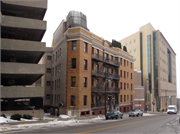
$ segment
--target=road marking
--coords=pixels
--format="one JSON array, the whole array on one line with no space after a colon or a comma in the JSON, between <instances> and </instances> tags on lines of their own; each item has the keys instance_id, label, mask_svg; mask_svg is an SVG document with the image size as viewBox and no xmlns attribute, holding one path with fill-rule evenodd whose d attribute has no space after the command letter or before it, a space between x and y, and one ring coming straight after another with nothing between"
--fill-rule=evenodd
<instances>
[{"instance_id":1,"label":"road marking","mask_svg":"<svg viewBox=\"0 0 180 134\"><path fill-rule=\"evenodd\" d=\"M156 118L157 119L157 117L149 119L133 122L124 124L113 126L102 128L88 131L77 133L80 134L90 133L103 130L114 128L117 127L124 126L137 123L146 121L151 120ZM162 118L163 117L158 117L158 118Z\"/></svg>"}]
</instances>

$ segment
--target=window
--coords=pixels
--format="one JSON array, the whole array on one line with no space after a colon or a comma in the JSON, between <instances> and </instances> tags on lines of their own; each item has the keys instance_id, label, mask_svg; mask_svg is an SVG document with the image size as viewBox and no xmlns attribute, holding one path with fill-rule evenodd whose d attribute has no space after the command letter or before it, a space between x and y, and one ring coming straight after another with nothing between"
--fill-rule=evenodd
<instances>
[{"instance_id":1,"label":"window","mask_svg":"<svg viewBox=\"0 0 180 134\"><path fill-rule=\"evenodd\" d=\"M122 103L122 95L120 95L120 100Z\"/></svg>"},{"instance_id":2,"label":"window","mask_svg":"<svg viewBox=\"0 0 180 134\"><path fill-rule=\"evenodd\" d=\"M113 61L113 56L111 54L111 61Z\"/></svg>"},{"instance_id":3,"label":"window","mask_svg":"<svg viewBox=\"0 0 180 134\"><path fill-rule=\"evenodd\" d=\"M136 42L135 38L134 41L135 42Z\"/></svg>"},{"instance_id":4,"label":"window","mask_svg":"<svg viewBox=\"0 0 180 134\"><path fill-rule=\"evenodd\" d=\"M87 52L88 51L88 47L87 49L88 45L85 41L84 43L84 52Z\"/></svg>"},{"instance_id":5,"label":"window","mask_svg":"<svg viewBox=\"0 0 180 134\"><path fill-rule=\"evenodd\" d=\"M84 87L87 87L87 77L84 77Z\"/></svg>"},{"instance_id":6,"label":"window","mask_svg":"<svg viewBox=\"0 0 180 134\"><path fill-rule=\"evenodd\" d=\"M75 101L76 99L74 95L71 95L71 106L75 106Z\"/></svg>"},{"instance_id":7,"label":"window","mask_svg":"<svg viewBox=\"0 0 180 134\"><path fill-rule=\"evenodd\" d=\"M99 50L97 48L96 53L98 56L99 54Z\"/></svg>"},{"instance_id":8,"label":"window","mask_svg":"<svg viewBox=\"0 0 180 134\"><path fill-rule=\"evenodd\" d=\"M72 58L72 67L70 68L75 69L76 67L76 58Z\"/></svg>"},{"instance_id":9,"label":"window","mask_svg":"<svg viewBox=\"0 0 180 134\"><path fill-rule=\"evenodd\" d=\"M96 87L100 86L99 85L99 79L96 79Z\"/></svg>"},{"instance_id":10,"label":"window","mask_svg":"<svg viewBox=\"0 0 180 134\"><path fill-rule=\"evenodd\" d=\"M131 101L133 101L133 96L131 94Z\"/></svg>"},{"instance_id":11,"label":"window","mask_svg":"<svg viewBox=\"0 0 180 134\"><path fill-rule=\"evenodd\" d=\"M136 49L134 49L134 52L136 52Z\"/></svg>"},{"instance_id":12,"label":"window","mask_svg":"<svg viewBox=\"0 0 180 134\"><path fill-rule=\"evenodd\" d=\"M133 85L131 83L131 91L133 89Z\"/></svg>"},{"instance_id":13,"label":"window","mask_svg":"<svg viewBox=\"0 0 180 134\"><path fill-rule=\"evenodd\" d=\"M51 56L49 54L47 57L47 60L51 60Z\"/></svg>"},{"instance_id":14,"label":"window","mask_svg":"<svg viewBox=\"0 0 180 134\"><path fill-rule=\"evenodd\" d=\"M111 68L111 74L113 74L113 68Z\"/></svg>"},{"instance_id":15,"label":"window","mask_svg":"<svg viewBox=\"0 0 180 134\"><path fill-rule=\"evenodd\" d=\"M51 84L50 80L49 82L48 80L46 83L47 86L50 86Z\"/></svg>"},{"instance_id":16,"label":"window","mask_svg":"<svg viewBox=\"0 0 180 134\"><path fill-rule=\"evenodd\" d=\"M124 58L124 66L126 66L126 60Z\"/></svg>"},{"instance_id":17,"label":"window","mask_svg":"<svg viewBox=\"0 0 180 134\"><path fill-rule=\"evenodd\" d=\"M124 71L124 78L126 78L126 71Z\"/></svg>"},{"instance_id":18,"label":"window","mask_svg":"<svg viewBox=\"0 0 180 134\"><path fill-rule=\"evenodd\" d=\"M120 63L122 66L122 58L120 58Z\"/></svg>"},{"instance_id":19,"label":"window","mask_svg":"<svg viewBox=\"0 0 180 134\"><path fill-rule=\"evenodd\" d=\"M129 61L127 61L127 66L129 66Z\"/></svg>"},{"instance_id":20,"label":"window","mask_svg":"<svg viewBox=\"0 0 180 134\"><path fill-rule=\"evenodd\" d=\"M122 77L122 70L120 70L120 77Z\"/></svg>"},{"instance_id":21,"label":"window","mask_svg":"<svg viewBox=\"0 0 180 134\"><path fill-rule=\"evenodd\" d=\"M75 51L76 51L76 41L72 41L72 50Z\"/></svg>"},{"instance_id":22,"label":"window","mask_svg":"<svg viewBox=\"0 0 180 134\"><path fill-rule=\"evenodd\" d=\"M84 60L84 70L87 70L87 60Z\"/></svg>"},{"instance_id":23,"label":"window","mask_svg":"<svg viewBox=\"0 0 180 134\"><path fill-rule=\"evenodd\" d=\"M96 71L100 70L99 69L99 65L97 63L96 65Z\"/></svg>"},{"instance_id":24,"label":"window","mask_svg":"<svg viewBox=\"0 0 180 134\"><path fill-rule=\"evenodd\" d=\"M126 83L124 83L124 90L126 90Z\"/></svg>"},{"instance_id":25,"label":"window","mask_svg":"<svg viewBox=\"0 0 180 134\"><path fill-rule=\"evenodd\" d=\"M46 99L50 99L50 94L46 94Z\"/></svg>"},{"instance_id":26,"label":"window","mask_svg":"<svg viewBox=\"0 0 180 134\"><path fill-rule=\"evenodd\" d=\"M118 62L118 57L115 57L115 62Z\"/></svg>"},{"instance_id":27,"label":"window","mask_svg":"<svg viewBox=\"0 0 180 134\"><path fill-rule=\"evenodd\" d=\"M131 51L128 52L131 53Z\"/></svg>"},{"instance_id":28,"label":"window","mask_svg":"<svg viewBox=\"0 0 180 134\"><path fill-rule=\"evenodd\" d=\"M130 43L131 45L131 40Z\"/></svg>"},{"instance_id":29,"label":"window","mask_svg":"<svg viewBox=\"0 0 180 134\"><path fill-rule=\"evenodd\" d=\"M126 95L124 95L124 102L126 102Z\"/></svg>"},{"instance_id":30,"label":"window","mask_svg":"<svg viewBox=\"0 0 180 134\"><path fill-rule=\"evenodd\" d=\"M92 47L92 54L94 54L94 47Z\"/></svg>"},{"instance_id":31,"label":"window","mask_svg":"<svg viewBox=\"0 0 180 134\"><path fill-rule=\"evenodd\" d=\"M88 105L87 104L87 95L84 95L84 106Z\"/></svg>"},{"instance_id":32,"label":"window","mask_svg":"<svg viewBox=\"0 0 180 134\"><path fill-rule=\"evenodd\" d=\"M92 63L92 70L94 70L94 63Z\"/></svg>"},{"instance_id":33,"label":"window","mask_svg":"<svg viewBox=\"0 0 180 134\"><path fill-rule=\"evenodd\" d=\"M132 62L131 64L131 70L132 68Z\"/></svg>"},{"instance_id":34,"label":"window","mask_svg":"<svg viewBox=\"0 0 180 134\"><path fill-rule=\"evenodd\" d=\"M131 74L131 80L132 78L132 72Z\"/></svg>"},{"instance_id":35,"label":"window","mask_svg":"<svg viewBox=\"0 0 180 134\"><path fill-rule=\"evenodd\" d=\"M118 82L115 82L115 87L118 88Z\"/></svg>"},{"instance_id":36,"label":"window","mask_svg":"<svg viewBox=\"0 0 180 134\"><path fill-rule=\"evenodd\" d=\"M120 89L122 89L122 81L120 84Z\"/></svg>"},{"instance_id":37,"label":"window","mask_svg":"<svg viewBox=\"0 0 180 134\"><path fill-rule=\"evenodd\" d=\"M127 83L127 89L129 89L129 83Z\"/></svg>"},{"instance_id":38,"label":"window","mask_svg":"<svg viewBox=\"0 0 180 134\"><path fill-rule=\"evenodd\" d=\"M58 52L57 56L59 59L59 49Z\"/></svg>"},{"instance_id":39,"label":"window","mask_svg":"<svg viewBox=\"0 0 180 134\"><path fill-rule=\"evenodd\" d=\"M129 76L129 72L127 72L127 79Z\"/></svg>"},{"instance_id":40,"label":"window","mask_svg":"<svg viewBox=\"0 0 180 134\"><path fill-rule=\"evenodd\" d=\"M115 69L115 74L118 74L118 69Z\"/></svg>"},{"instance_id":41,"label":"window","mask_svg":"<svg viewBox=\"0 0 180 134\"><path fill-rule=\"evenodd\" d=\"M94 86L94 80L93 78L91 84L92 82L92 86Z\"/></svg>"},{"instance_id":42,"label":"window","mask_svg":"<svg viewBox=\"0 0 180 134\"><path fill-rule=\"evenodd\" d=\"M61 47L60 49L59 56L61 56Z\"/></svg>"},{"instance_id":43,"label":"window","mask_svg":"<svg viewBox=\"0 0 180 134\"><path fill-rule=\"evenodd\" d=\"M127 100L129 100L129 95L127 95Z\"/></svg>"},{"instance_id":44,"label":"window","mask_svg":"<svg viewBox=\"0 0 180 134\"><path fill-rule=\"evenodd\" d=\"M127 47L127 42L126 45Z\"/></svg>"},{"instance_id":45,"label":"window","mask_svg":"<svg viewBox=\"0 0 180 134\"><path fill-rule=\"evenodd\" d=\"M113 87L113 82L111 82L111 87Z\"/></svg>"},{"instance_id":46,"label":"window","mask_svg":"<svg viewBox=\"0 0 180 134\"><path fill-rule=\"evenodd\" d=\"M57 60L57 51L56 53L56 62Z\"/></svg>"},{"instance_id":47,"label":"window","mask_svg":"<svg viewBox=\"0 0 180 134\"><path fill-rule=\"evenodd\" d=\"M71 78L71 87L76 87L76 78L77 77L73 76Z\"/></svg>"},{"instance_id":48,"label":"window","mask_svg":"<svg viewBox=\"0 0 180 134\"><path fill-rule=\"evenodd\" d=\"M47 68L47 73L51 73L51 68Z\"/></svg>"},{"instance_id":49,"label":"window","mask_svg":"<svg viewBox=\"0 0 180 134\"><path fill-rule=\"evenodd\" d=\"M136 61L136 58L133 60Z\"/></svg>"}]
</instances>

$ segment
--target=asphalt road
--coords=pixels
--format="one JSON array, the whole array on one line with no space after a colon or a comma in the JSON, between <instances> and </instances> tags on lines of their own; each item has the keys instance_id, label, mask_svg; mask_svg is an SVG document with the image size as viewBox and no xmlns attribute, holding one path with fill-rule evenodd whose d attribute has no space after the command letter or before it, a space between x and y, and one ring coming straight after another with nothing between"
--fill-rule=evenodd
<instances>
[{"instance_id":1,"label":"asphalt road","mask_svg":"<svg viewBox=\"0 0 180 134\"><path fill-rule=\"evenodd\" d=\"M157 114L153 116L133 117L124 117L123 119L105 120L104 119L98 122L84 123L86 124L76 125L73 124L68 126L63 127L59 127L55 126L39 128L40 129L18 131L18 133L67 133L71 133L69 134L76 133L80 134L91 133L100 133L105 134L103 133L111 134L115 133L126 134L180 134L180 124L179 122L180 114L174 115L161 114ZM11 133L15 133L17 132L13 132Z\"/></svg>"}]
</instances>

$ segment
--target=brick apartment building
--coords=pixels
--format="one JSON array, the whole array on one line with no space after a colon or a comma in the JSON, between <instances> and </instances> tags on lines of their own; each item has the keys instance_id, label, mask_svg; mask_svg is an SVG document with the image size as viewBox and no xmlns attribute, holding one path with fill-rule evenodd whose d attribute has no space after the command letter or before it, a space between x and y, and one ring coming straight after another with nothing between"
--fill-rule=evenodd
<instances>
[{"instance_id":1,"label":"brick apartment building","mask_svg":"<svg viewBox=\"0 0 180 134\"><path fill-rule=\"evenodd\" d=\"M126 47L122 48L121 44L113 39L112 43L108 41L103 39L89 31L87 25L86 16L80 12L70 11L65 21L64 19L57 28L53 35L53 39L52 48L47 48L47 52L44 56L42 62L47 64L46 72L44 80L45 90L45 99L44 106L47 107L51 106L56 107L60 107L60 112L64 110L66 114L71 115L79 115L77 116L93 114L95 115L100 114L105 114L105 106L107 111L116 110L114 109L126 112L131 111L134 98L134 70L133 57L126 51Z\"/></svg>"}]
</instances>

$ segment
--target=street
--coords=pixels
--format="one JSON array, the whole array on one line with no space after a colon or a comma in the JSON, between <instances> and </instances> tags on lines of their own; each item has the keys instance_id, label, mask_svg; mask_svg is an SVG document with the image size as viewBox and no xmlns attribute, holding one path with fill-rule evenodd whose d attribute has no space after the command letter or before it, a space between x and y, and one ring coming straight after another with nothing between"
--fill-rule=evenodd
<instances>
[{"instance_id":1,"label":"street","mask_svg":"<svg viewBox=\"0 0 180 134\"><path fill-rule=\"evenodd\" d=\"M125 133L132 134L130 133L136 134L134 133L141 134L180 134L180 126L179 119L180 115L179 113L174 115L168 115L164 113L157 113L159 114L155 114L152 116L132 117L127 116L122 119L107 120L103 119L98 122L83 123L79 124L73 123L75 124L69 124L68 126L60 127L59 127L55 125L53 127L45 126L41 128L35 129L27 129L16 131L2 132L5 133L77 133L81 134L88 133L108 133L106 134L113 133L119 133L123 134Z\"/></svg>"}]
</instances>

